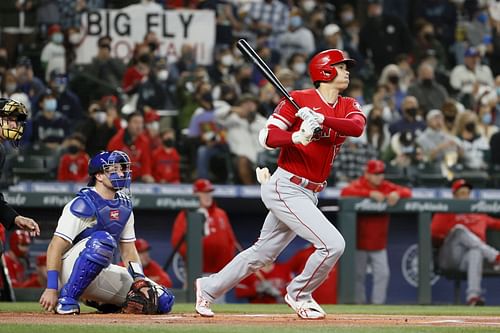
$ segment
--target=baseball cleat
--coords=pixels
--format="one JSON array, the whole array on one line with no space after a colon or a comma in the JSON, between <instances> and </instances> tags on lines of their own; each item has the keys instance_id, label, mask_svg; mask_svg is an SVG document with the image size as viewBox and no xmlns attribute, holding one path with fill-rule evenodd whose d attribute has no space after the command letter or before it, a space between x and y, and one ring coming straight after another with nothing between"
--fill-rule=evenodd
<instances>
[{"instance_id":1,"label":"baseball cleat","mask_svg":"<svg viewBox=\"0 0 500 333\"><path fill-rule=\"evenodd\" d=\"M203 317L212 317L214 316L214 312L210 309L211 303L210 301L203 297L201 289L200 278L196 279L195 283L196 295L196 305L195 309L197 313Z\"/></svg>"},{"instance_id":2,"label":"baseball cleat","mask_svg":"<svg viewBox=\"0 0 500 333\"><path fill-rule=\"evenodd\" d=\"M80 307L77 301L71 298L67 297L63 297L58 300L58 303L55 310L56 314L61 314L65 315L70 314L79 314L80 312Z\"/></svg>"},{"instance_id":3,"label":"baseball cleat","mask_svg":"<svg viewBox=\"0 0 500 333\"><path fill-rule=\"evenodd\" d=\"M284 298L285 302L293 309L300 318L312 320L317 319L325 319L326 314L322 308L312 298L306 301L300 301L296 302L287 293Z\"/></svg>"}]
</instances>

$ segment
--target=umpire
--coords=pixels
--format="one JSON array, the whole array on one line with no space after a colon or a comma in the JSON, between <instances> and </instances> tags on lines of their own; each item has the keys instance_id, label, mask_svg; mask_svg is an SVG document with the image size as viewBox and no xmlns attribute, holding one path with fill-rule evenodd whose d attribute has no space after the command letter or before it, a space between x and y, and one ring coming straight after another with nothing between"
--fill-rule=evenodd
<instances>
[{"instance_id":1,"label":"umpire","mask_svg":"<svg viewBox=\"0 0 500 333\"><path fill-rule=\"evenodd\" d=\"M1 98L0 103L0 170L2 169L5 161L5 152L4 141L10 141L14 147L17 147L24 131L24 128L27 117L27 109L23 104L13 100ZM14 225L21 229L28 231L31 236L40 236L40 230L38 224L32 219L20 215L5 201L3 196L0 192L0 222L6 225L8 229L12 229ZM0 249L3 253L3 245Z\"/></svg>"}]
</instances>

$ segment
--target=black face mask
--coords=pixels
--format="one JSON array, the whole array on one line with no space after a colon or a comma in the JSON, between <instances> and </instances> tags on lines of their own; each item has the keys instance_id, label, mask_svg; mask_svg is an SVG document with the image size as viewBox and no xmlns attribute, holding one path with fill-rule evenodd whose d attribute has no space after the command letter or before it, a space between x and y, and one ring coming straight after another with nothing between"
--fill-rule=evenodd
<instances>
[{"instance_id":1,"label":"black face mask","mask_svg":"<svg viewBox=\"0 0 500 333\"><path fill-rule=\"evenodd\" d=\"M378 127L383 127L384 123L384 120L380 117L375 117L373 118L372 118L370 122L374 125Z\"/></svg>"},{"instance_id":2,"label":"black face mask","mask_svg":"<svg viewBox=\"0 0 500 333\"><path fill-rule=\"evenodd\" d=\"M149 62L150 64L150 58L148 54L143 54L138 57L139 62L148 64Z\"/></svg>"},{"instance_id":3,"label":"black face mask","mask_svg":"<svg viewBox=\"0 0 500 333\"><path fill-rule=\"evenodd\" d=\"M424 33L424 38L427 42L431 42L434 38L434 34L430 33L426 33L425 35Z\"/></svg>"},{"instance_id":4,"label":"black face mask","mask_svg":"<svg viewBox=\"0 0 500 333\"><path fill-rule=\"evenodd\" d=\"M418 110L416 109L418 108L407 108L409 109L405 109L406 113L413 118L415 118Z\"/></svg>"},{"instance_id":5,"label":"black face mask","mask_svg":"<svg viewBox=\"0 0 500 333\"><path fill-rule=\"evenodd\" d=\"M475 123L471 122L470 122L466 124L465 125L465 130L469 131L467 132L475 133L476 126Z\"/></svg>"},{"instance_id":6,"label":"black face mask","mask_svg":"<svg viewBox=\"0 0 500 333\"><path fill-rule=\"evenodd\" d=\"M168 148L170 148L174 146L174 140L172 139L167 139L163 140L163 145Z\"/></svg>"},{"instance_id":7,"label":"black face mask","mask_svg":"<svg viewBox=\"0 0 500 333\"><path fill-rule=\"evenodd\" d=\"M393 84L396 85L397 85L399 81L399 77L396 75L392 75L388 77L388 81Z\"/></svg>"},{"instance_id":8,"label":"black face mask","mask_svg":"<svg viewBox=\"0 0 500 333\"><path fill-rule=\"evenodd\" d=\"M446 115L445 113L444 118L446 122L454 122L455 118L455 115Z\"/></svg>"},{"instance_id":9,"label":"black face mask","mask_svg":"<svg viewBox=\"0 0 500 333\"><path fill-rule=\"evenodd\" d=\"M207 92L205 93L201 96L201 98L202 100L208 103L212 103L213 102L213 98L211 92Z\"/></svg>"},{"instance_id":10,"label":"black face mask","mask_svg":"<svg viewBox=\"0 0 500 333\"><path fill-rule=\"evenodd\" d=\"M67 147L67 149L68 153L73 154L77 154L80 150L79 146L75 145L71 145Z\"/></svg>"},{"instance_id":11,"label":"black face mask","mask_svg":"<svg viewBox=\"0 0 500 333\"><path fill-rule=\"evenodd\" d=\"M149 44L148 42L148 46L151 52L154 52L157 48L157 44L154 42L150 42Z\"/></svg>"},{"instance_id":12,"label":"black face mask","mask_svg":"<svg viewBox=\"0 0 500 333\"><path fill-rule=\"evenodd\" d=\"M432 79L423 79L422 82L423 85L427 87L433 86L432 85Z\"/></svg>"}]
</instances>

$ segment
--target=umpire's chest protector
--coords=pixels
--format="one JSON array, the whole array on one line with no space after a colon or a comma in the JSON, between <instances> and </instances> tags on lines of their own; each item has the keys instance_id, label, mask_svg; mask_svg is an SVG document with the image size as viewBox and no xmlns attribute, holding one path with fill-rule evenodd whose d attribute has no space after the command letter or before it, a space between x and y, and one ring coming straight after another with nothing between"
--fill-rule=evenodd
<instances>
[{"instance_id":1,"label":"umpire's chest protector","mask_svg":"<svg viewBox=\"0 0 500 333\"><path fill-rule=\"evenodd\" d=\"M95 225L82 231L74 240L74 244L97 231L107 231L118 243L120 240L120 236L132 212L132 204L131 199L119 192L114 200L105 200L96 192L88 188L84 188L78 192L77 197L72 204L70 209L73 214L81 218L90 218L95 217L97 221Z\"/></svg>"}]
</instances>

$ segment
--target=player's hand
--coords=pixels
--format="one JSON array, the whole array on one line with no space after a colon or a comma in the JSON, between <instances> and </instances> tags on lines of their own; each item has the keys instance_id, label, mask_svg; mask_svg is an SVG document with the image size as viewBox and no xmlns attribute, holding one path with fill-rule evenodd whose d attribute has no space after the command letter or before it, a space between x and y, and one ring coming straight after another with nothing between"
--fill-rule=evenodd
<instances>
[{"instance_id":1,"label":"player's hand","mask_svg":"<svg viewBox=\"0 0 500 333\"><path fill-rule=\"evenodd\" d=\"M35 236L39 236L40 234L40 230L38 225L33 219L18 215L15 219L14 222L20 229L25 230L29 232L30 236L34 237Z\"/></svg>"},{"instance_id":2,"label":"player's hand","mask_svg":"<svg viewBox=\"0 0 500 333\"><path fill-rule=\"evenodd\" d=\"M394 191L387 195L387 201L388 205L393 206L399 201L400 197L398 193Z\"/></svg>"},{"instance_id":3,"label":"player's hand","mask_svg":"<svg viewBox=\"0 0 500 333\"><path fill-rule=\"evenodd\" d=\"M377 202L383 202L385 199L385 197L383 193L378 191L371 191L370 194L370 198Z\"/></svg>"},{"instance_id":4,"label":"player's hand","mask_svg":"<svg viewBox=\"0 0 500 333\"><path fill-rule=\"evenodd\" d=\"M45 289L40 298L39 302L44 310L47 311L54 311L57 304L58 298L58 291L54 289L47 289L49 288Z\"/></svg>"},{"instance_id":5,"label":"player's hand","mask_svg":"<svg viewBox=\"0 0 500 333\"><path fill-rule=\"evenodd\" d=\"M314 112L311 108L307 107L303 107L302 109L301 107L295 115L304 120L311 118L313 118L318 124L322 124L324 121L324 115L320 113Z\"/></svg>"}]
</instances>

